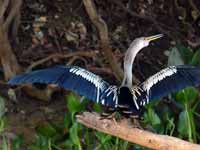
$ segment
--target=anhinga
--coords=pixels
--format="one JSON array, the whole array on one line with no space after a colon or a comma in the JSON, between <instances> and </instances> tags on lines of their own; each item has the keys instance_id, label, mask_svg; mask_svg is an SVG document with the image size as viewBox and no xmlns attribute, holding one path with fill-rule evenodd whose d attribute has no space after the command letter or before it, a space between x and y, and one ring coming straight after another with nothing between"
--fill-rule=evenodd
<instances>
[{"instance_id":1,"label":"anhinga","mask_svg":"<svg viewBox=\"0 0 200 150\"><path fill-rule=\"evenodd\" d=\"M124 78L121 86L111 85L100 77L82 68L75 66L58 66L51 68L39 70L24 74L16 76L9 80L8 84L13 85L24 83L34 83L53 84L57 84L58 86L68 90L71 90L95 102L99 103L103 105L112 107L116 109L119 108L125 108L128 110L125 112L136 115L140 114L141 108L152 100L157 99L168 94L179 90L184 88L188 86L198 86L200 83L200 68L186 65L176 66L170 66L164 69L152 76L142 83L138 85L132 86L132 67L135 57L139 51L143 48L148 46L150 41L160 38L163 35L161 34L153 36L147 37L141 37L134 40L131 44L125 55L124 62Z\"/></svg>"}]
</instances>

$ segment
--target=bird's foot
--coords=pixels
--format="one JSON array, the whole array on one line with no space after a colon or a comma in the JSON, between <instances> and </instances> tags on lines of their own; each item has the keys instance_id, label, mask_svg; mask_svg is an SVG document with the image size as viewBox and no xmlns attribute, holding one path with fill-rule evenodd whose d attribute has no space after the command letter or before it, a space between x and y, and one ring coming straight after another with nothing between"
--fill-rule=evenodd
<instances>
[{"instance_id":1,"label":"bird's foot","mask_svg":"<svg viewBox=\"0 0 200 150\"><path fill-rule=\"evenodd\" d=\"M102 113L101 114L102 119L109 119L113 118L113 116L115 113L115 109L109 107L105 107L107 108L104 108Z\"/></svg>"},{"instance_id":2,"label":"bird's foot","mask_svg":"<svg viewBox=\"0 0 200 150\"><path fill-rule=\"evenodd\" d=\"M138 116L137 115L137 119L135 116L135 118L131 116L132 127L133 126L135 128L143 129L143 128L140 124Z\"/></svg>"},{"instance_id":3,"label":"bird's foot","mask_svg":"<svg viewBox=\"0 0 200 150\"><path fill-rule=\"evenodd\" d=\"M101 119L100 117L101 120L106 119L112 120L116 125L117 123L117 121L119 117L118 118L118 114L115 110L115 112L109 113L103 112L101 115Z\"/></svg>"}]
</instances>

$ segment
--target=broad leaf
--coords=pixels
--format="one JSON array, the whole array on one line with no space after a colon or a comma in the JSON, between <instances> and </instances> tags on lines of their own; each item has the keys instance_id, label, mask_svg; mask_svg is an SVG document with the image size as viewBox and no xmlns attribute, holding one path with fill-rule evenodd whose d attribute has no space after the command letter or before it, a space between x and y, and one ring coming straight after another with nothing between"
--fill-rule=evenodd
<instances>
[{"instance_id":1,"label":"broad leaf","mask_svg":"<svg viewBox=\"0 0 200 150\"><path fill-rule=\"evenodd\" d=\"M0 95L0 118L4 115L5 111L5 104L4 100Z\"/></svg>"},{"instance_id":2,"label":"broad leaf","mask_svg":"<svg viewBox=\"0 0 200 150\"><path fill-rule=\"evenodd\" d=\"M178 92L177 93L175 97L177 98L175 99L183 103L184 104L188 102L190 103L194 102L197 98L198 94L198 91L193 87L189 87L187 88L182 90Z\"/></svg>"},{"instance_id":3,"label":"broad leaf","mask_svg":"<svg viewBox=\"0 0 200 150\"><path fill-rule=\"evenodd\" d=\"M184 63L183 59L182 58L180 53L176 47L172 48L172 50L170 52L168 59L168 64L169 66L176 65L183 65Z\"/></svg>"},{"instance_id":4,"label":"broad leaf","mask_svg":"<svg viewBox=\"0 0 200 150\"><path fill-rule=\"evenodd\" d=\"M76 97L72 94L70 94L67 98L67 105L69 112L74 113L81 111L81 105L80 101L76 99Z\"/></svg>"},{"instance_id":5,"label":"broad leaf","mask_svg":"<svg viewBox=\"0 0 200 150\"><path fill-rule=\"evenodd\" d=\"M198 50L197 50L192 58L191 63L189 63L196 66L200 66L200 49Z\"/></svg>"},{"instance_id":6,"label":"broad leaf","mask_svg":"<svg viewBox=\"0 0 200 150\"><path fill-rule=\"evenodd\" d=\"M178 131L182 137L186 137L188 134L189 126L187 118L187 113L185 110L183 111L179 114L178 127Z\"/></svg>"},{"instance_id":7,"label":"broad leaf","mask_svg":"<svg viewBox=\"0 0 200 150\"><path fill-rule=\"evenodd\" d=\"M191 48L187 47L186 47L183 45L177 44L179 45L176 45L177 48L185 64L189 64L193 56L193 50Z\"/></svg>"},{"instance_id":8,"label":"broad leaf","mask_svg":"<svg viewBox=\"0 0 200 150\"><path fill-rule=\"evenodd\" d=\"M37 132L42 135L49 138L54 136L56 134L56 130L53 126L48 123L44 123L46 124L40 124L37 128Z\"/></svg>"}]
</instances>

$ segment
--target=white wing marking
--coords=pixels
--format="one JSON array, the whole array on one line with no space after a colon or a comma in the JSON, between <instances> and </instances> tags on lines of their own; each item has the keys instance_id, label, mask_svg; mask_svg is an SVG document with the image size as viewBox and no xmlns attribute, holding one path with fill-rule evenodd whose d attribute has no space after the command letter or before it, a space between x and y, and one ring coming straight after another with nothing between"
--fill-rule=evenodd
<instances>
[{"instance_id":1,"label":"white wing marking","mask_svg":"<svg viewBox=\"0 0 200 150\"><path fill-rule=\"evenodd\" d=\"M115 86L111 86L105 90L105 92L106 94L107 92L106 97L110 97L108 96L113 93L114 95L113 96L113 100L115 103L115 107L119 106L118 105L118 101L117 90L118 88Z\"/></svg>"},{"instance_id":2,"label":"white wing marking","mask_svg":"<svg viewBox=\"0 0 200 150\"><path fill-rule=\"evenodd\" d=\"M138 95L142 95L141 94L139 91L138 87L133 86L131 90L131 92L133 96L133 100L135 105L138 110L139 110L139 105L138 107L136 92Z\"/></svg>"},{"instance_id":3,"label":"white wing marking","mask_svg":"<svg viewBox=\"0 0 200 150\"><path fill-rule=\"evenodd\" d=\"M177 70L175 66L170 66L170 67L163 69L159 72L147 79L143 84L143 89L147 91L147 103L149 103L149 92L152 86L156 84L158 82L169 76L173 75L173 74L177 73Z\"/></svg>"},{"instance_id":4,"label":"white wing marking","mask_svg":"<svg viewBox=\"0 0 200 150\"><path fill-rule=\"evenodd\" d=\"M76 67L78 68L70 68L69 72L76 74L77 76L81 76L81 77L95 85L95 86L97 89L97 91L96 102L99 103L100 91L101 89L102 91L105 87L104 88L104 84L101 78L98 76L84 69L80 68Z\"/></svg>"},{"instance_id":5,"label":"white wing marking","mask_svg":"<svg viewBox=\"0 0 200 150\"><path fill-rule=\"evenodd\" d=\"M105 99L102 99L101 102L102 105L106 104L105 103Z\"/></svg>"}]
</instances>

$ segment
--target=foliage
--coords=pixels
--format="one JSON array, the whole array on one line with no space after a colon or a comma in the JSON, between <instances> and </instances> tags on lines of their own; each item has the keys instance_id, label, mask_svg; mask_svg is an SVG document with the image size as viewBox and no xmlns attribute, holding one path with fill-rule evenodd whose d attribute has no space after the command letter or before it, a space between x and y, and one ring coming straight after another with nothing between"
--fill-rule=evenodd
<instances>
[{"instance_id":1,"label":"foliage","mask_svg":"<svg viewBox=\"0 0 200 150\"><path fill-rule=\"evenodd\" d=\"M142 149L142 147L138 145L131 144L118 138L87 128L80 124L76 122L75 114L85 110L89 104L84 99L81 103L76 96L71 94L66 97L66 106L68 111L65 112L65 116L63 121L59 122L50 122L42 124L37 125L36 130L37 134L36 137L35 142L28 146L27 150L62 150L66 149L75 150L80 150L84 149L88 150L92 149L97 150L102 150L106 149L115 150ZM186 140L199 143L200 141L200 135L198 132L200 128L198 124L200 117L199 111L200 107L199 93L198 89L193 87L190 87L168 96L167 101L155 101L146 106L146 110L143 115L143 121L141 122L144 127L153 132L179 137ZM200 65L200 50L194 51L181 45L177 45L176 47L172 48L169 57L169 65L190 64L198 66ZM23 144L24 139L22 135L18 135L12 142L11 145L13 150L20 150L20 148ZM9 149L9 141L4 134L1 134L2 141L2 149L5 150ZM94 104L91 109L100 113L102 110L101 106L97 104ZM0 132L3 132L5 128L5 118L0 120Z\"/></svg>"},{"instance_id":2,"label":"foliage","mask_svg":"<svg viewBox=\"0 0 200 150\"><path fill-rule=\"evenodd\" d=\"M75 114L78 112L84 111L85 110L87 105L88 105L88 101L83 100L85 101L80 102L75 96L71 94L66 99L66 103L68 110L65 115L64 120L63 122L59 123L51 123L43 125L38 126L37 129L37 135L36 140L33 144L28 147L28 150L35 150L39 149L44 150L62 150L66 149L79 150L86 149L88 150L93 149L97 150L110 149L118 150L117 149L127 150L126 149L132 145L127 142L103 133L89 129L76 122L75 118ZM102 110L101 109L100 105L95 104L93 108L96 111L100 112Z\"/></svg>"},{"instance_id":3,"label":"foliage","mask_svg":"<svg viewBox=\"0 0 200 150\"><path fill-rule=\"evenodd\" d=\"M192 87L187 88L182 90L169 96L168 95L169 102L167 103L161 101L158 103L152 103L147 106L147 110L144 114L144 118L143 123L151 130L158 133L166 134L176 136L190 141L195 143L200 141L200 134L198 133L200 126L196 123L199 122L200 116L199 112L200 106L199 92L196 88ZM190 48L186 47L182 45L178 45L172 48L169 55L168 62L169 65L178 65L187 64L196 66L200 66L200 48L195 51Z\"/></svg>"},{"instance_id":4,"label":"foliage","mask_svg":"<svg viewBox=\"0 0 200 150\"><path fill-rule=\"evenodd\" d=\"M5 99L4 98L0 96L0 143L1 143L0 145L0 149L3 150L20 150L20 148L23 142L23 139L21 135L17 136L12 140L7 137L5 130L7 127L8 121L7 123L7 118L4 116L5 112L5 101L4 103Z\"/></svg>"}]
</instances>

